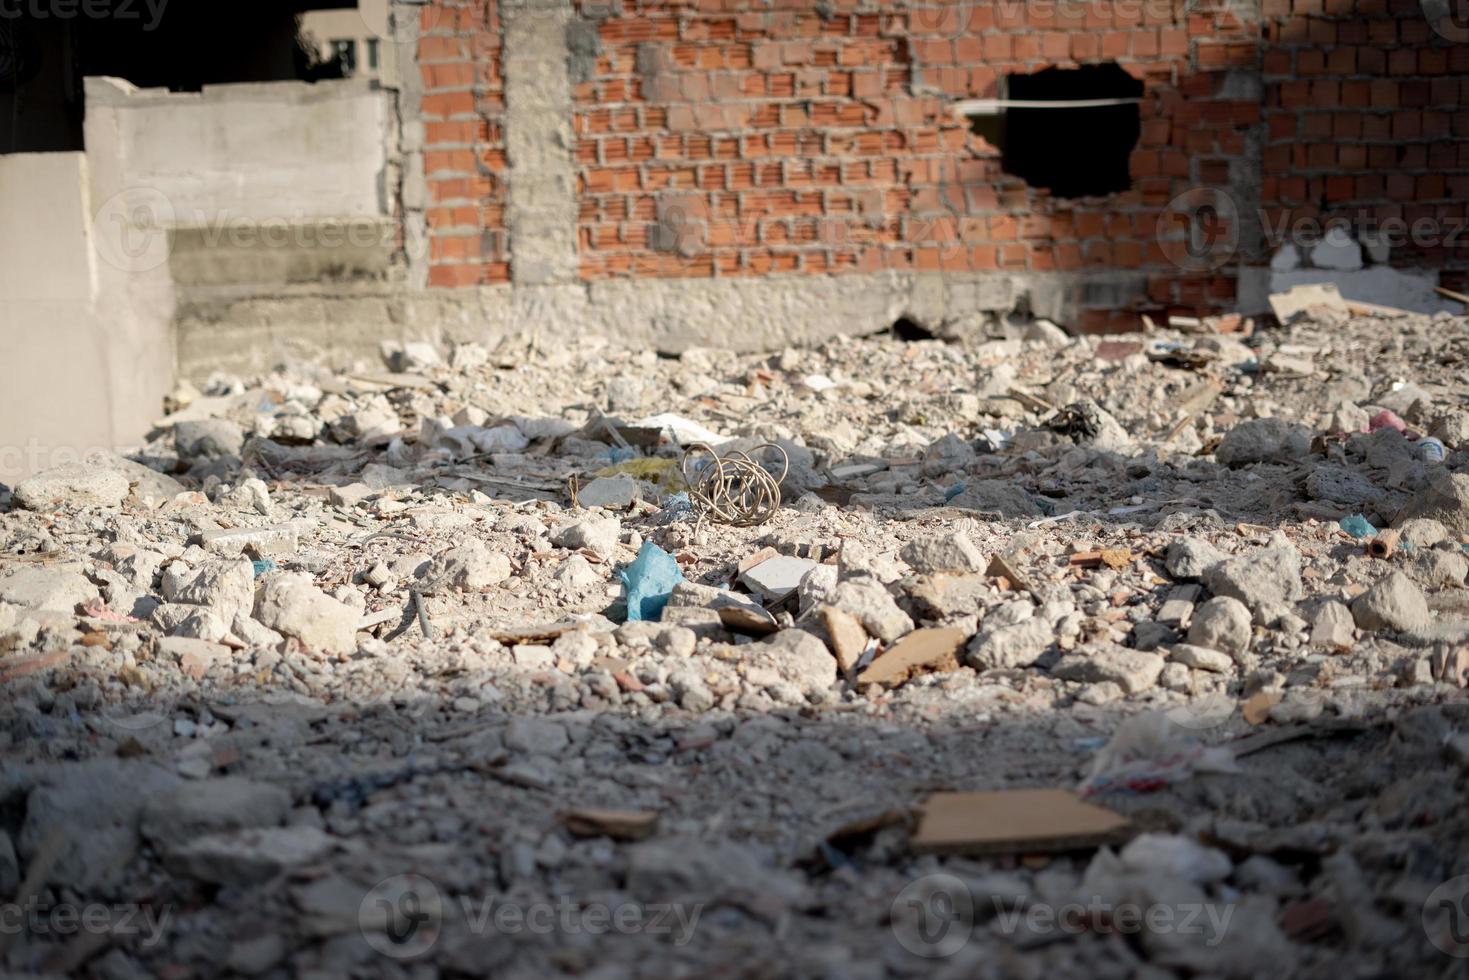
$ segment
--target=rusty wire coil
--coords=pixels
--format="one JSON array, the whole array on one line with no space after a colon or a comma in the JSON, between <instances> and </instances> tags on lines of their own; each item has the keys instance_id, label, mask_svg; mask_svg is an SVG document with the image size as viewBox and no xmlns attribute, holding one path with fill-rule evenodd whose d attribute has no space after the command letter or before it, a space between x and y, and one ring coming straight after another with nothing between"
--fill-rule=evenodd
<instances>
[{"instance_id":1,"label":"rusty wire coil","mask_svg":"<svg viewBox=\"0 0 1469 980\"><path fill-rule=\"evenodd\" d=\"M777 477L743 451L733 451L723 457L712 447L704 443L693 443L685 451L679 466L689 487L689 498L700 518L707 518L727 525L747 527L765 523L774 516L781 504L780 485L789 472L789 458L784 449L772 442L753 447L752 454L772 450L780 455L780 471ZM691 471L691 463L706 458Z\"/></svg>"}]
</instances>

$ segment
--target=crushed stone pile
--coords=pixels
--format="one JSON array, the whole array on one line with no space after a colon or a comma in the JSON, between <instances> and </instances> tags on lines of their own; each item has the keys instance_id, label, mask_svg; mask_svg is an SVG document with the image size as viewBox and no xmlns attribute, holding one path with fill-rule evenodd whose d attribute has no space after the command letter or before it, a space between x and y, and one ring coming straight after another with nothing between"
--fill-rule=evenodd
<instances>
[{"instance_id":1,"label":"crushed stone pile","mask_svg":"<svg viewBox=\"0 0 1469 980\"><path fill-rule=\"evenodd\" d=\"M98 977L699 977L1439 975L1467 955L1469 724L1469 326L1463 318L1312 310L1273 330L1073 338L1041 320L961 343L863 338L757 356L696 349L668 357L587 341L570 350L519 335L494 346L385 345L383 364L311 365L182 387L140 451L67 462L0 491L0 913L1 974ZM714 455L767 467L782 503L763 524L723 523L700 494Z\"/></svg>"}]
</instances>

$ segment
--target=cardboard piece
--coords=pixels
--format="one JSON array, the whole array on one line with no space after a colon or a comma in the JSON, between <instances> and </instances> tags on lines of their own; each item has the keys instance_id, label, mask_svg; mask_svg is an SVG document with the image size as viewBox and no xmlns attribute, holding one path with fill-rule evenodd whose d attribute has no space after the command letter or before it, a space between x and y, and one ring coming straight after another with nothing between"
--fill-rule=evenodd
<instances>
[{"instance_id":1,"label":"cardboard piece","mask_svg":"<svg viewBox=\"0 0 1469 980\"><path fill-rule=\"evenodd\" d=\"M571 834L582 837L606 836L616 840L631 841L646 839L656 829L658 815L655 811L579 808L564 812L560 820Z\"/></svg>"},{"instance_id":2,"label":"cardboard piece","mask_svg":"<svg viewBox=\"0 0 1469 980\"><path fill-rule=\"evenodd\" d=\"M1132 825L1126 817L1085 801L1071 791L1056 789L1024 789L987 792L936 793L922 805L918 828L909 842L914 852L983 855L1016 854L1084 849L1123 841L1131 835Z\"/></svg>"},{"instance_id":3,"label":"cardboard piece","mask_svg":"<svg viewBox=\"0 0 1469 980\"><path fill-rule=\"evenodd\" d=\"M1306 310L1322 308L1344 314L1350 312L1335 283L1299 284L1284 293L1271 294L1269 298L1270 306L1276 317L1282 324L1287 323L1296 314Z\"/></svg>"},{"instance_id":4,"label":"cardboard piece","mask_svg":"<svg viewBox=\"0 0 1469 980\"><path fill-rule=\"evenodd\" d=\"M858 688L876 684L888 687L897 686L916 674L937 671L957 670L958 666L957 653L970 635L966 630L950 628L924 628L909 633L879 655L857 675L856 682Z\"/></svg>"}]
</instances>

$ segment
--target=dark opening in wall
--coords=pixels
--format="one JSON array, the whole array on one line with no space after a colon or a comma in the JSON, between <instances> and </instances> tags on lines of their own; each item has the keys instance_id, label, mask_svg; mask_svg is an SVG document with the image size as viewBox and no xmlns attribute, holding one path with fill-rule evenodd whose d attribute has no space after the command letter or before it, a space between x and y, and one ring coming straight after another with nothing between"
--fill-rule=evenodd
<instances>
[{"instance_id":1,"label":"dark opening in wall","mask_svg":"<svg viewBox=\"0 0 1469 980\"><path fill-rule=\"evenodd\" d=\"M908 316L901 316L891 325L891 333L894 338L905 342L918 342L936 339L931 331Z\"/></svg>"},{"instance_id":2,"label":"dark opening in wall","mask_svg":"<svg viewBox=\"0 0 1469 980\"><path fill-rule=\"evenodd\" d=\"M1071 69L1049 68L1029 75L1007 75L1003 111L973 117L975 131L1002 150L1003 171L1022 178L1033 187L1048 189L1058 197L1100 196L1127 190L1131 185L1129 158L1140 137L1140 116L1137 102L1051 108L1016 106L1014 102L1089 102L1101 100L1141 99L1144 84L1113 62Z\"/></svg>"}]
</instances>

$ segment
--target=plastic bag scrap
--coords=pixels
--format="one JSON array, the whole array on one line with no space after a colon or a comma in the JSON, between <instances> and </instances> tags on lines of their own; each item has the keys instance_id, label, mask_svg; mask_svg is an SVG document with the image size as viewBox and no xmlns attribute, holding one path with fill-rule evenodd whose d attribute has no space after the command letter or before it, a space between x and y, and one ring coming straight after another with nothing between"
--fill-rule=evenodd
<instances>
[{"instance_id":1,"label":"plastic bag scrap","mask_svg":"<svg viewBox=\"0 0 1469 980\"><path fill-rule=\"evenodd\" d=\"M1240 771L1234 755L1227 747L1206 745L1190 735L1161 712L1149 712L1131 717L1122 723L1108 744L1099 751L1093 761L1090 772L1078 789L1084 797L1116 792L1137 794L1153 792L1201 773L1227 773Z\"/></svg>"},{"instance_id":2,"label":"plastic bag scrap","mask_svg":"<svg viewBox=\"0 0 1469 980\"><path fill-rule=\"evenodd\" d=\"M1340 528L1355 538L1361 539L1371 537L1377 533L1377 529L1361 514L1354 514L1340 519L1339 524Z\"/></svg>"},{"instance_id":3,"label":"plastic bag scrap","mask_svg":"<svg viewBox=\"0 0 1469 980\"><path fill-rule=\"evenodd\" d=\"M659 428L663 430L662 436L669 441L681 446L687 446L694 443L702 443L713 446L730 441L730 437L722 436L689 419L670 413L663 413L644 418L633 423L638 427Z\"/></svg>"},{"instance_id":4,"label":"plastic bag scrap","mask_svg":"<svg viewBox=\"0 0 1469 980\"><path fill-rule=\"evenodd\" d=\"M616 572L625 590L628 621L658 621L670 598L674 586L683 580L683 576L674 558L652 541L645 541L634 561Z\"/></svg>"}]
</instances>

